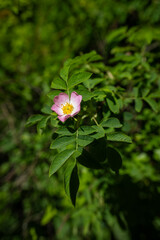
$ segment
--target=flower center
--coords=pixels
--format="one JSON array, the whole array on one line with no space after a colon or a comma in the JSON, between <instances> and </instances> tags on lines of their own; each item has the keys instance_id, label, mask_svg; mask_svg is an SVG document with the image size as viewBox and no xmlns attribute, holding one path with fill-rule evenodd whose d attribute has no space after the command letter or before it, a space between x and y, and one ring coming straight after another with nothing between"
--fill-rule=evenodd
<instances>
[{"instance_id":1,"label":"flower center","mask_svg":"<svg viewBox=\"0 0 160 240\"><path fill-rule=\"evenodd\" d=\"M71 114L74 108L72 104L67 103L64 105L62 105L62 110L64 114Z\"/></svg>"}]
</instances>

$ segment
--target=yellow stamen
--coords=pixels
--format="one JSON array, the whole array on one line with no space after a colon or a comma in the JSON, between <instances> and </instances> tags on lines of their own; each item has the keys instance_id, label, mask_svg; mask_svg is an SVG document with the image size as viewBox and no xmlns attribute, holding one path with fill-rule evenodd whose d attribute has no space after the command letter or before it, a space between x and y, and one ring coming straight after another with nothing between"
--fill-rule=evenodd
<instances>
[{"instance_id":1,"label":"yellow stamen","mask_svg":"<svg viewBox=\"0 0 160 240\"><path fill-rule=\"evenodd\" d=\"M62 110L64 114L71 114L74 108L72 104L67 103L64 105L62 105Z\"/></svg>"}]
</instances>

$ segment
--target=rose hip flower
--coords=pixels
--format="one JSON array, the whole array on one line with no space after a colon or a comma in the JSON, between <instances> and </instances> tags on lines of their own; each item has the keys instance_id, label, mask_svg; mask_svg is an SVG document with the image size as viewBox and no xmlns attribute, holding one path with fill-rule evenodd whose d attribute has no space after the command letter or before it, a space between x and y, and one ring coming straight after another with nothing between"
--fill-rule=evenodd
<instances>
[{"instance_id":1,"label":"rose hip flower","mask_svg":"<svg viewBox=\"0 0 160 240\"><path fill-rule=\"evenodd\" d=\"M80 112L80 104L82 100L82 96L77 94L75 91L71 93L71 96L69 100L69 96L65 93L61 93L57 96L55 96L54 101L55 104L51 107L51 111L52 110L58 114L58 119L63 122L65 122L69 117L73 117L74 116Z\"/></svg>"}]
</instances>

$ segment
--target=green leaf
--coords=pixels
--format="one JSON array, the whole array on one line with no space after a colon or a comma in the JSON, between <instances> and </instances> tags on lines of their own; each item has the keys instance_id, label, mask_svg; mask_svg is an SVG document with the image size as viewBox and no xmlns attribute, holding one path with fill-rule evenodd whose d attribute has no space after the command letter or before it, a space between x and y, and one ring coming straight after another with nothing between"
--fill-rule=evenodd
<instances>
[{"instance_id":1,"label":"green leaf","mask_svg":"<svg viewBox=\"0 0 160 240\"><path fill-rule=\"evenodd\" d=\"M51 115L51 126L54 127L58 127L58 123L57 116L56 117Z\"/></svg>"},{"instance_id":2,"label":"green leaf","mask_svg":"<svg viewBox=\"0 0 160 240\"><path fill-rule=\"evenodd\" d=\"M78 145L84 147L88 145L93 141L94 141L94 138L93 138L89 136L83 136L79 135L78 138Z\"/></svg>"},{"instance_id":3,"label":"green leaf","mask_svg":"<svg viewBox=\"0 0 160 240\"><path fill-rule=\"evenodd\" d=\"M100 125L104 127L115 128L121 128L123 126L117 118L111 118L107 119L107 120L102 122Z\"/></svg>"},{"instance_id":4,"label":"green leaf","mask_svg":"<svg viewBox=\"0 0 160 240\"><path fill-rule=\"evenodd\" d=\"M107 147L106 153L107 151L107 156L108 162L112 170L116 172L121 168L122 164L122 160L121 156L118 151L113 148L109 147Z\"/></svg>"},{"instance_id":5,"label":"green leaf","mask_svg":"<svg viewBox=\"0 0 160 240\"><path fill-rule=\"evenodd\" d=\"M96 132L96 128L95 130L92 126L81 126L78 130L78 134L81 135L88 135L93 133Z\"/></svg>"},{"instance_id":6,"label":"green leaf","mask_svg":"<svg viewBox=\"0 0 160 240\"><path fill-rule=\"evenodd\" d=\"M135 110L138 112L140 112L143 106L143 101L141 99L137 98L136 100L135 98Z\"/></svg>"},{"instance_id":7,"label":"green leaf","mask_svg":"<svg viewBox=\"0 0 160 240\"><path fill-rule=\"evenodd\" d=\"M62 127L57 130L56 131L57 134L65 136L69 136L75 134L75 130L71 128L67 127L69 128L65 127Z\"/></svg>"},{"instance_id":8,"label":"green leaf","mask_svg":"<svg viewBox=\"0 0 160 240\"><path fill-rule=\"evenodd\" d=\"M65 80L67 83L69 72L70 67L73 61L72 59L68 59L64 64L63 68L61 69L60 74L61 78Z\"/></svg>"},{"instance_id":9,"label":"green leaf","mask_svg":"<svg viewBox=\"0 0 160 240\"><path fill-rule=\"evenodd\" d=\"M51 110L51 106L45 105L41 110L42 113L46 114L50 114L54 111Z\"/></svg>"},{"instance_id":10,"label":"green leaf","mask_svg":"<svg viewBox=\"0 0 160 240\"><path fill-rule=\"evenodd\" d=\"M46 95L53 101L54 97L60 94L62 92L59 90L54 90L50 92Z\"/></svg>"},{"instance_id":11,"label":"green leaf","mask_svg":"<svg viewBox=\"0 0 160 240\"><path fill-rule=\"evenodd\" d=\"M145 97L149 94L150 90L151 89L146 88L142 90L142 97Z\"/></svg>"},{"instance_id":12,"label":"green leaf","mask_svg":"<svg viewBox=\"0 0 160 240\"><path fill-rule=\"evenodd\" d=\"M38 121L42 120L44 116L39 114L35 115L30 116L28 120L27 121L26 125L29 126L36 124Z\"/></svg>"},{"instance_id":13,"label":"green leaf","mask_svg":"<svg viewBox=\"0 0 160 240\"><path fill-rule=\"evenodd\" d=\"M93 88L98 84L107 79L103 78L96 78L94 79L89 79L83 83L86 88L91 89Z\"/></svg>"},{"instance_id":14,"label":"green leaf","mask_svg":"<svg viewBox=\"0 0 160 240\"><path fill-rule=\"evenodd\" d=\"M93 62L98 61L103 59L103 57L97 54L89 58L88 62Z\"/></svg>"},{"instance_id":15,"label":"green leaf","mask_svg":"<svg viewBox=\"0 0 160 240\"><path fill-rule=\"evenodd\" d=\"M134 87L133 89L134 97L137 98L138 96L139 88L138 87Z\"/></svg>"},{"instance_id":16,"label":"green leaf","mask_svg":"<svg viewBox=\"0 0 160 240\"><path fill-rule=\"evenodd\" d=\"M123 39L124 38L125 38L127 30L127 27L125 26L123 27L121 27L117 29L113 30L108 34L106 39L108 43L114 42L114 40L117 41L119 41Z\"/></svg>"},{"instance_id":17,"label":"green leaf","mask_svg":"<svg viewBox=\"0 0 160 240\"><path fill-rule=\"evenodd\" d=\"M47 122L50 118L50 116L46 116L48 117L43 117L43 119L38 122L37 129L37 131L40 135L42 133L42 129L44 129L46 127L47 123Z\"/></svg>"},{"instance_id":18,"label":"green leaf","mask_svg":"<svg viewBox=\"0 0 160 240\"><path fill-rule=\"evenodd\" d=\"M117 103L116 104L115 100L110 100L112 99L107 98L107 102L110 110L114 113L118 113L119 111L119 107Z\"/></svg>"},{"instance_id":19,"label":"green leaf","mask_svg":"<svg viewBox=\"0 0 160 240\"><path fill-rule=\"evenodd\" d=\"M57 154L54 158L51 164L49 171L49 176L53 175L66 161L70 158L75 151L76 150L70 149L66 149L68 150L65 150Z\"/></svg>"},{"instance_id":20,"label":"green leaf","mask_svg":"<svg viewBox=\"0 0 160 240\"><path fill-rule=\"evenodd\" d=\"M73 205L75 206L76 204L76 196L78 191L79 185L79 179L78 174L77 165L75 161L71 161L68 165L65 171L64 178L64 186L66 193L70 198Z\"/></svg>"},{"instance_id":21,"label":"green leaf","mask_svg":"<svg viewBox=\"0 0 160 240\"><path fill-rule=\"evenodd\" d=\"M158 106L157 102L153 99L149 98L144 98L144 99L149 105L152 109L153 111L158 112Z\"/></svg>"},{"instance_id":22,"label":"green leaf","mask_svg":"<svg viewBox=\"0 0 160 240\"><path fill-rule=\"evenodd\" d=\"M86 72L79 72L81 73L74 74L71 76L68 82L68 88L72 88L80 83L81 83L87 80L91 77L92 73Z\"/></svg>"},{"instance_id":23,"label":"green leaf","mask_svg":"<svg viewBox=\"0 0 160 240\"><path fill-rule=\"evenodd\" d=\"M106 97L106 93L103 91L101 91L97 90L93 92L94 96L94 97L96 100L97 101L103 101Z\"/></svg>"},{"instance_id":24,"label":"green leaf","mask_svg":"<svg viewBox=\"0 0 160 240\"><path fill-rule=\"evenodd\" d=\"M66 83L60 78L58 77L54 79L51 84L51 88L58 89L66 90L67 88Z\"/></svg>"},{"instance_id":25,"label":"green leaf","mask_svg":"<svg viewBox=\"0 0 160 240\"><path fill-rule=\"evenodd\" d=\"M65 137L61 137L56 139L51 142L50 149L55 149L62 148L74 142L75 142L75 136L69 136L67 137L66 135Z\"/></svg>"},{"instance_id":26,"label":"green leaf","mask_svg":"<svg viewBox=\"0 0 160 240\"><path fill-rule=\"evenodd\" d=\"M74 160L72 156L72 160L71 158L69 162L68 160L67 166L64 173L64 188L67 195L68 196L70 197L70 180L72 172L76 164L75 158Z\"/></svg>"},{"instance_id":27,"label":"green leaf","mask_svg":"<svg viewBox=\"0 0 160 240\"><path fill-rule=\"evenodd\" d=\"M152 98L160 98L160 91L158 91L154 93L152 93L147 97Z\"/></svg>"},{"instance_id":28,"label":"green leaf","mask_svg":"<svg viewBox=\"0 0 160 240\"><path fill-rule=\"evenodd\" d=\"M119 132L116 132L112 133L108 133L107 138L107 140L111 141L124 142L128 143L132 143L132 141L130 137L123 133Z\"/></svg>"},{"instance_id":29,"label":"green leaf","mask_svg":"<svg viewBox=\"0 0 160 240\"><path fill-rule=\"evenodd\" d=\"M98 125L100 126L93 125L95 126L93 126L97 133L91 136L95 139L98 139L104 137L105 135L105 131L102 126Z\"/></svg>"},{"instance_id":30,"label":"green leaf","mask_svg":"<svg viewBox=\"0 0 160 240\"><path fill-rule=\"evenodd\" d=\"M81 85L79 85L77 90L76 91L79 95L83 95L82 96L83 101L87 101L91 99L93 96L94 98L94 94L93 93L88 91L88 89Z\"/></svg>"},{"instance_id":31,"label":"green leaf","mask_svg":"<svg viewBox=\"0 0 160 240\"><path fill-rule=\"evenodd\" d=\"M70 197L73 205L75 206L76 204L76 197L79 187L79 179L78 174L77 163L73 170L71 175L70 186Z\"/></svg>"}]
</instances>

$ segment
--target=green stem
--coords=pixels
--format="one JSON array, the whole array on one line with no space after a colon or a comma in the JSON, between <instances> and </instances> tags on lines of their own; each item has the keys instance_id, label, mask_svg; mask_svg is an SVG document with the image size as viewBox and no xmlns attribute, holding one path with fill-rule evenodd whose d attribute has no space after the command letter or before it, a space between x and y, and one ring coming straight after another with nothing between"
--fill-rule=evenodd
<instances>
[{"instance_id":1,"label":"green stem","mask_svg":"<svg viewBox=\"0 0 160 240\"><path fill-rule=\"evenodd\" d=\"M78 130L77 128L76 135L76 152L78 149Z\"/></svg>"},{"instance_id":2,"label":"green stem","mask_svg":"<svg viewBox=\"0 0 160 240\"><path fill-rule=\"evenodd\" d=\"M99 125L96 119L94 118L96 117L92 117L92 118L96 124L98 127Z\"/></svg>"},{"instance_id":3,"label":"green stem","mask_svg":"<svg viewBox=\"0 0 160 240\"><path fill-rule=\"evenodd\" d=\"M70 97L69 94L69 90L67 86L67 92L69 97Z\"/></svg>"}]
</instances>

